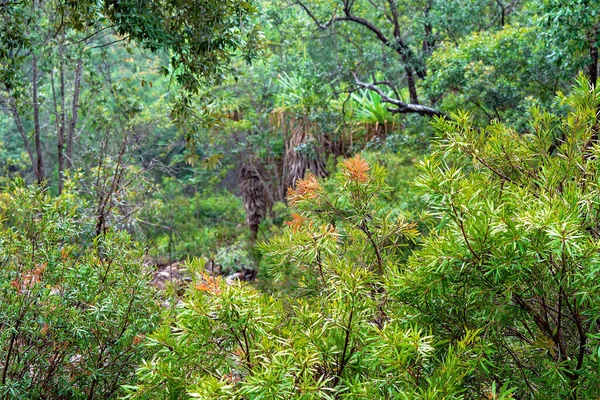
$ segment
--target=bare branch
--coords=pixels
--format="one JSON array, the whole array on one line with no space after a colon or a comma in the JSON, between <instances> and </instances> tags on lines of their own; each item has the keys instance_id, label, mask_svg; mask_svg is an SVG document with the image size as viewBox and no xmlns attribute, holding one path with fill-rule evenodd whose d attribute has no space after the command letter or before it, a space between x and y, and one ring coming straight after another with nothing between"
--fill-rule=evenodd
<instances>
[{"instance_id":1,"label":"bare branch","mask_svg":"<svg viewBox=\"0 0 600 400\"><path fill-rule=\"evenodd\" d=\"M331 18L328 22L324 24L319 21L316 17L306 5L300 1L296 1L296 5L297 4L303 9L304 9L307 14L315 23L320 29L326 29L333 24L336 20L336 14L337 8L334 12Z\"/></svg>"},{"instance_id":2,"label":"bare branch","mask_svg":"<svg viewBox=\"0 0 600 400\"><path fill-rule=\"evenodd\" d=\"M348 21L356 23L366 28L375 34L379 40L389 47L391 47L391 42L381 30L370 21L364 18L353 15L350 11L351 6L346 1L344 4L344 16L340 17L336 17L337 8L330 19L327 23L320 22L310 9L301 1L295 1L307 14L315 23L320 29L327 29L333 24L340 21Z\"/></svg>"},{"instance_id":3,"label":"bare branch","mask_svg":"<svg viewBox=\"0 0 600 400\"><path fill-rule=\"evenodd\" d=\"M445 114L436 109L418 104L414 104L406 103L400 100L390 98L382 89L375 85L362 82L357 77L355 73L354 75L355 81L358 86L366 89L374 91L380 95L382 99L382 102L391 104L396 107L387 109L393 113L407 114L412 113L423 115L445 117Z\"/></svg>"},{"instance_id":4,"label":"bare branch","mask_svg":"<svg viewBox=\"0 0 600 400\"><path fill-rule=\"evenodd\" d=\"M364 18L356 16L349 13L345 13L347 14L343 17L332 18L332 22L343 21L348 21L356 23L366 28L377 36L378 39L384 44L389 47L393 47L392 43L382 31L370 21Z\"/></svg>"}]
</instances>

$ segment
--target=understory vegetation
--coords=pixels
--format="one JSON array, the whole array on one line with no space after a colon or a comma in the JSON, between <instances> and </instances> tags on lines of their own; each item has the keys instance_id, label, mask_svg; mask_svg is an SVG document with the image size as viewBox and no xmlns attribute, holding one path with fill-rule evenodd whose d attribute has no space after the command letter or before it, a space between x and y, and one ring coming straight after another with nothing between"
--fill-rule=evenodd
<instances>
[{"instance_id":1,"label":"understory vegetation","mask_svg":"<svg viewBox=\"0 0 600 400\"><path fill-rule=\"evenodd\" d=\"M594 1L522 0L276 0L272 1L156 0L9 0L0 2L0 399L541 399L595 399L600 397L600 95L597 85L600 14Z\"/></svg>"}]
</instances>

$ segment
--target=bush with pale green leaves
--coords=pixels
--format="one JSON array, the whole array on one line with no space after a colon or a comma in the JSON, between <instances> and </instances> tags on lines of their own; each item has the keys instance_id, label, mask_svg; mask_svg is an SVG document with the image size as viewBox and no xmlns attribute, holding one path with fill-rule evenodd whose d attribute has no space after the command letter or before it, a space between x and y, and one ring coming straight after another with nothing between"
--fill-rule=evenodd
<instances>
[{"instance_id":1,"label":"bush with pale green leaves","mask_svg":"<svg viewBox=\"0 0 600 400\"><path fill-rule=\"evenodd\" d=\"M128 388L130 398L153 399L205 398L212 399L590 399L600 396L600 280L600 166L599 123L600 89L591 89L583 77L570 97L559 96L568 112L563 118L534 109L525 135L497 122L483 129L474 128L469 114L456 114L434 122L437 135L433 153L423 161L417 182L433 215L427 236L421 240L416 222L397 210L390 211L380 199L387 189L384 169L357 156L340 163L336 177L323 181L309 175L287 194L293 212L287 228L260 247L267 272L286 289L277 295L268 295L242 284L227 286L221 280L200 275L171 319L150 337L148 347L156 354L139 368L137 385ZM202 261L194 261L189 268L200 272Z\"/></svg>"},{"instance_id":2,"label":"bush with pale green leaves","mask_svg":"<svg viewBox=\"0 0 600 400\"><path fill-rule=\"evenodd\" d=\"M383 169L356 156L341 163L338 174L326 190L319 180L310 175L288 193L288 198L295 211L286 229L278 236L260 246L270 274L291 288L283 295L267 295L241 283L228 286L221 280L201 274L204 262L200 260L190 262L187 268L197 276L180 307L149 339L147 346L155 353L138 370L139 384L128 388L130 399L327 399L354 398L461 399L467 392L467 382L485 349L480 346L476 328L451 343L440 343L426 328L413 324L405 306L389 297L389 277L395 275L410 253L411 246L418 236L415 223L401 216L381 212L378 195L388 190Z\"/></svg>"},{"instance_id":3,"label":"bush with pale green leaves","mask_svg":"<svg viewBox=\"0 0 600 400\"><path fill-rule=\"evenodd\" d=\"M455 114L452 120L437 120L435 127L439 134L434 153L423 164L423 173L419 180L428 201L439 217L439 227L424 240L423 247L404 270L391 279L390 297L412 307L412 323L428 327L437 338L452 341L475 329L489 350L483 363L477 368L476 380L504 383L515 389L515 398L556 399L595 399L600 397L600 147L598 140L600 89L591 89L583 77L570 97L558 96L570 112L560 118L534 109L527 134L520 134L502 124L494 123L484 129L473 129L469 115Z\"/></svg>"},{"instance_id":4,"label":"bush with pale green leaves","mask_svg":"<svg viewBox=\"0 0 600 400\"><path fill-rule=\"evenodd\" d=\"M105 399L118 397L122 392L121 386L131 381L136 366L142 358L150 355L141 344L145 335L156 328L159 314L147 273L141 263L142 255L126 232L111 232L99 237L90 237L95 221L82 219L83 202L75 194L70 181L60 196L54 198L41 188L25 188L22 182L9 188L0 198L0 399Z\"/></svg>"}]
</instances>

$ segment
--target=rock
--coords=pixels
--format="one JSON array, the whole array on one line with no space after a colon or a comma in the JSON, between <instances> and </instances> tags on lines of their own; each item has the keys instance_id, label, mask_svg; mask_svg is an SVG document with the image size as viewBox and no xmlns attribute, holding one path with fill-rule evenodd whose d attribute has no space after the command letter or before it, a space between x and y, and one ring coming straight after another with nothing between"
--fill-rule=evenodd
<instances>
[{"instance_id":1,"label":"rock","mask_svg":"<svg viewBox=\"0 0 600 400\"><path fill-rule=\"evenodd\" d=\"M151 283L155 287L160 290L165 290L168 284L172 284L178 286L183 286L187 282L192 281L189 277L185 275L185 270L181 262L176 262L171 264L164 266L158 268Z\"/></svg>"},{"instance_id":2,"label":"rock","mask_svg":"<svg viewBox=\"0 0 600 400\"><path fill-rule=\"evenodd\" d=\"M232 274L226 277L226 281L227 285L231 285L235 283L237 281L251 281L255 279L257 274L257 271L253 269L245 269L245 268L240 271Z\"/></svg>"}]
</instances>

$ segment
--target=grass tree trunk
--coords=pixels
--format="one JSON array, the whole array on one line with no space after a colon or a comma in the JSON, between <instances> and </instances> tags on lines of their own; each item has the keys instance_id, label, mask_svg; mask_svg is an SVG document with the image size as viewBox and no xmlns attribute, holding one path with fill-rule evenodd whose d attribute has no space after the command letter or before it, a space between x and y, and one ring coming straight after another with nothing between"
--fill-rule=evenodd
<instances>
[{"instance_id":1,"label":"grass tree trunk","mask_svg":"<svg viewBox=\"0 0 600 400\"><path fill-rule=\"evenodd\" d=\"M260 222L262 221L266 214L267 206L267 195L265 185L255 165L250 162L245 162L240 169L240 186L246 212L246 221L250 229L250 238L251 242L255 242L257 237Z\"/></svg>"},{"instance_id":2,"label":"grass tree trunk","mask_svg":"<svg viewBox=\"0 0 600 400\"><path fill-rule=\"evenodd\" d=\"M285 179L284 192L290 187L295 187L297 180L304 178L307 171L311 171L316 176L323 177L327 175L326 166L320 155L321 149L316 147L315 139L310 135L310 130L314 128L308 118L297 119L292 117L290 120L290 134L285 146L284 170L286 174ZM298 149L309 146L314 147L303 152Z\"/></svg>"}]
</instances>

